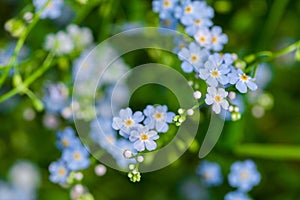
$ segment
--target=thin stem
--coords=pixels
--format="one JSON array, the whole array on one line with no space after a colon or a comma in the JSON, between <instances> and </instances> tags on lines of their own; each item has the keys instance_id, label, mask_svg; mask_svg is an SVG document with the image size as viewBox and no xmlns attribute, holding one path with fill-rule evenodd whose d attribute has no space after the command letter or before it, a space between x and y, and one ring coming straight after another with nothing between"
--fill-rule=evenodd
<instances>
[{"instance_id":1,"label":"thin stem","mask_svg":"<svg viewBox=\"0 0 300 200\"><path fill-rule=\"evenodd\" d=\"M8 66L5 68L4 73L0 78L0 87L2 86L9 73L10 70L13 66L15 69L15 75L19 75L19 70L17 66L17 58L22 47L27 37L33 28L37 23L40 19L40 16L44 10L47 6L50 1L51 0L48 0L42 8L37 12L32 21L29 25L24 33L19 39L14 50L13 54L8 63Z\"/></svg>"},{"instance_id":2,"label":"thin stem","mask_svg":"<svg viewBox=\"0 0 300 200\"><path fill-rule=\"evenodd\" d=\"M21 84L16 87L3 95L0 98L0 103L15 95L19 93L26 93L26 91L30 84L40 77L51 65L51 63L53 59L53 53L50 52L44 62L41 67L30 76Z\"/></svg>"},{"instance_id":3,"label":"thin stem","mask_svg":"<svg viewBox=\"0 0 300 200\"><path fill-rule=\"evenodd\" d=\"M256 144L243 144L236 147L235 146L234 152L237 154L242 156L263 158L266 159L287 160L300 160L300 147L298 146L277 145Z\"/></svg>"}]
</instances>

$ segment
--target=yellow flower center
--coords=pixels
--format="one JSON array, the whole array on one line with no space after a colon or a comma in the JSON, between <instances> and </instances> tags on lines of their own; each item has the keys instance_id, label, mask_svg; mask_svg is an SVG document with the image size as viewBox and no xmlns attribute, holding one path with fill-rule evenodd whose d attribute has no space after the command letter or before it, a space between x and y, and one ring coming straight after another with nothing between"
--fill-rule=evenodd
<instances>
[{"instance_id":1,"label":"yellow flower center","mask_svg":"<svg viewBox=\"0 0 300 200\"><path fill-rule=\"evenodd\" d=\"M58 171L58 173L61 177L62 176L66 174L66 172L65 168L61 167Z\"/></svg>"},{"instance_id":2,"label":"yellow flower center","mask_svg":"<svg viewBox=\"0 0 300 200\"><path fill-rule=\"evenodd\" d=\"M213 36L215 37L212 37L212 41L213 43L217 42L217 37Z\"/></svg>"},{"instance_id":3,"label":"yellow flower center","mask_svg":"<svg viewBox=\"0 0 300 200\"><path fill-rule=\"evenodd\" d=\"M108 136L106 137L109 143L114 143L115 140L113 136Z\"/></svg>"},{"instance_id":4,"label":"yellow flower center","mask_svg":"<svg viewBox=\"0 0 300 200\"><path fill-rule=\"evenodd\" d=\"M215 100L218 104L221 100L221 97L218 95L215 96Z\"/></svg>"},{"instance_id":5,"label":"yellow flower center","mask_svg":"<svg viewBox=\"0 0 300 200\"><path fill-rule=\"evenodd\" d=\"M154 117L156 118L154 119L161 120L163 117L162 113L157 112L158 113L155 113Z\"/></svg>"},{"instance_id":6,"label":"yellow flower center","mask_svg":"<svg viewBox=\"0 0 300 200\"><path fill-rule=\"evenodd\" d=\"M195 55L191 56L191 58L192 62L196 62L198 59L199 58Z\"/></svg>"},{"instance_id":7,"label":"yellow flower center","mask_svg":"<svg viewBox=\"0 0 300 200\"><path fill-rule=\"evenodd\" d=\"M142 133L140 137L142 141L147 141L149 138L147 134L146 133Z\"/></svg>"},{"instance_id":8,"label":"yellow flower center","mask_svg":"<svg viewBox=\"0 0 300 200\"><path fill-rule=\"evenodd\" d=\"M243 180L247 179L249 175L248 174L247 172L242 172L240 175Z\"/></svg>"},{"instance_id":9,"label":"yellow flower center","mask_svg":"<svg viewBox=\"0 0 300 200\"><path fill-rule=\"evenodd\" d=\"M200 42L204 43L206 41L205 37L201 36L199 39Z\"/></svg>"},{"instance_id":10,"label":"yellow flower center","mask_svg":"<svg viewBox=\"0 0 300 200\"><path fill-rule=\"evenodd\" d=\"M74 153L73 157L75 160L79 160L81 158L81 154L79 152L75 152L77 153Z\"/></svg>"},{"instance_id":11,"label":"yellow flower center","mask_svg":"<svg viewBox=\"0 0 300 200\"><path fill-rule=\"evenodd\" d=\"M245 74L244 74L240 76L241 80L246 81L248 81L248 76Z\"/></svg>"},{"instance_id":12,"label":"yellow flower center","mask_svg":"<svg viewBox=\"0 0 300 200\"><path fill-rule=\"evenodd\" d=\"M170 1L164 1L163 6L166 7L170 7L171 5Z\"/></svg>"},{"instance_id":13,"label":"yellow flower center","mask_svg":"<svg viewBox=\"0 0 300 200\"><path fill-rule=\"evenodd\" d=\"M185 12L190 13L192 11L192 7L191 6L188 6L185 8Z\"/></svg>"},{"instance_id":14,"label":"yellow flower center","mask_svg":"<svg viewBox=\"0 0 300 200\"><path fill-rule=\"evenodd\" d=\"M193 22L197 25L200 25L202 22L202 20L196 20Z\"/></svg>"},{"instance_id":15,"label":"yellow flower center","mask_svg":"<svg viewBox=\"0 0 300 200\"><path fill-rule=\"evenodd\" d=\"M129 119L125 120L125 125L129 127L133 125L133 123L134 123L132 119Z\"/></svg>"},{"instance_id":16,"label":"yellow flower center","mask_svg":"<svg viewBox=\"0 0 300 200\"><path fill-rule=\"evenodd\" d=\"M170 26L171 23L170 20L164 20L165 27L166 26Z\"/></svg>"},{"instance_id":17,"label":"yellow flower center","mask_svg":"<svg viewBox=\"0 0 300 200\"><path fill-rule=\"evenodd\" d=\"M214 77L218 77L220 75L219 72L220 71L214 70L211 72L211 75Z\"/></svg>"},{"instance_id":18,"label":"yellow flower center","mask_svg":"<svg viewBox=\"0 0 300 200\"><path fill-rule=\"evenodd\" d=\"M68 140L64 139L62 141L62 145L65 147L69 146L69 144Z\"/></svg>"}]
</instances>

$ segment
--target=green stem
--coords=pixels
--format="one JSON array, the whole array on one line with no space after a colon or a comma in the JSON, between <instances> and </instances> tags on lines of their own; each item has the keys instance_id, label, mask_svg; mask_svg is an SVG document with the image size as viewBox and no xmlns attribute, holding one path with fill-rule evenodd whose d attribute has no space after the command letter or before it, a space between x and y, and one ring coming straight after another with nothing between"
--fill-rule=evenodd
<instances>
[{"instance_id":1,"label":"green stem","mask_svg":"<svg viewBox=\"0 0 300 200\"><path fill-rule=\"evenodd\" d=\"M25 93L30 84L40 77L51 65L51 63L53 59L53 54L50 52L44 62L41 67L30 76L21 84L16 87L3 95L0 98L0 103L15 95L19 93Z\"/></svg>"},{"instance_id":2,"label":"green stem","mask_svg":"<svg viewBox=\"0 0 300 200\"><path fill-rule=\"evenodd\" d=\"M17 58L22 47L27 37L35 25L36 25L40 18L40 16L44 10L47 6L50 1L51 0L48 0L46 4L37 12L32 21L29 25L24 33L19 39L14 50L13 54L8 63L8 65L4 71L4 73L0 78L0 87L2 86L9 73L10 69L13 67L15 68L15 72L14 76L20 75L19 74L19 70L17 64Z\"/></svg>"},{"instance_id":3,"label":"green stem","mask_svg":"<svg viewBox=\"0 0 300 200\"><path fill-rule=\"evenodd\" d=\"M244 144L237 146L234 150L235 153L242 156L253 157L255 157L267 159L286 160L300 160L300 146L296 146L278 145L255 144L254 144Z\"/></svg>"},{"instance_id":4,"label":"green stem","mask_svg":"<svg viewBox=\"0 0 300 200\"><path fill-rule=\"evenodd\" d=\"M262 51L255 54L252 54L245 57L245 59L244 59L248 66L247 69L251 70L253 67L263 62L269 62L277 58L294 51L298 49L300 46L300 40L283 49L273 53L274 52L268 51Z\"/></svg>"}]
</instances>

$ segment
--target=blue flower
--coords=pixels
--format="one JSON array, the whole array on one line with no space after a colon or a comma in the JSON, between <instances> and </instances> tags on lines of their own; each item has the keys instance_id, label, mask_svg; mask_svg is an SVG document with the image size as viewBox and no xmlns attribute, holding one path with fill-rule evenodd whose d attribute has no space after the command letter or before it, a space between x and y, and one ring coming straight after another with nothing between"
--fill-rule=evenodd
<instances>
[{"instance_id":1,"label":"blue flower","mask_svg":"<svg viewBox=\"0 0 300 200\"><path fill-rule=\"evenodd\" d=\"M221 108L225 109L226 110L228 109L229 105L228 101L226 99L228 92L227 92L222 88L220 88L208 87L207 91L208 93L206 94L205 103L208 105L212 105L212 108L215 113L218 114L221 112Z\"/></svg>"},{"instance_id":2,"label":"blue flower","mask_svg":"<svg viewBox=\"0 0 300 200\"><path fill-rule=\"evenodd\" d=\"M83 146L77 146L77 147L65 149L62 154L62 158L66 163L69 169L73 170L74 171L83 169L87 168L90 164L89 154L85 147Z\"/></svg>"},{"instance_id":3,"label":"blue flower","mask_svg":"<svg viewBox=\"0 0 300 200\"><path fill-rule=\"evenodd\" d=\"M209 52L205 49L201 49L200 46L193 42L191 42L188 48L184 48L179 51L178 55L179 59L183 61L181 65L182 70L187 73L191 73L194 69L197 73L198 70L204 66L204 63L207 59L209 55Z\"/></svg>"},{"instance_id":4,"label":"blue flower","mask_svg":"<svg viewBox=\"0 0 300 200\"><path fill-rule=\"evenodd\" d=\"M161 105L155 107L151 105L148 105L143 111L146 117L145 121L144 119L144 124L148 126L151 129L155 128L157 132L161 132L163 133L167 132L169 128L168 123L172 123L173 119L175 115L173 112L168 112L167 113L168 109L166 105L161 106Z\"/></svg>"},{"instance_id":5,"label":"blue flower","mask_svg":"<svg viewBox=\"0 0 300 200\"><path fill-rule=\"evenodd\" d=\"M49 166L50 177L49 177L52 182L61 184L66 183L67 179L68 176L70 171L66 165L66 164L63 160L59 160L55 162L52 162Z\"/></svg>"},{"instance_id":6,"label":"blue flower","mask_svg":"<svg viewBox=\"0 0 300 200\"><path fill-rule=\"evenodd\" d=\"M233 69L231 73L228 75L230 80L230 84L235 84L235 86L238 91L242 93L246 93L248 88L253 91L257 89L258 88L253 78L245 74L241 69L236 69L238 70Z\"/></svg>"},{"instance_id":7,"label":"blue flower","mask_svg":"<svg viewBox=\"0 0 300 200\"><path fill-rule=\"evenodd\" d=\"M207 48L205 49L210 49L211 47L212 36L210 30L207 28L202 28L197 31L197 32L194 36L194 38L198 44L202 47Z\"/></svg>"},{"instance_id":8,"label":"blue flower","mask_svg":"<svg viewBox=\"0 0 300 200\"><path fill-rule=\"evenodd\" d=\"M206 161L202 161L204 162L201 162L196 171L198 175L200 175L202 179L204 184L207 186L217 186L223 183L223 177L222 175L220 166L218 163Z\"/></svg>"},{"instance_id":9,"label":"blue flower","mask_svg":"<svg viewBox=\"0 0 300 200\"><path fill-rule=\"evenodd\" d=\"M221 51L223 49L223 45L227 43L228 42L228 38L227 35L222 33L222 28L218 26L214 26L213 28L212 26L211 32L212 36L211 49L214 51Z\"/></svg>"},{"instance_id":10,"label":"blue flower","mask_svg":"<svg viewBox=\"0 0 300 200\"><path fill-rule=\"evenodd\" d=\"M250 198L244 193L240 191L232 191L234 192L230 192L225 195L224 199L227 200L250 200Z\"/></svg>"},{"instance_id":11,"label":"blue flower","mask_svg":"<svg viewBox=\"0 0 300 200\"><path fill-rule=\"evenodd\" d=\"M180 50L182 50L184 48L188 47L188 39L183 36L177 36L179 37L175 37L174 40L175 48L173 50L174 53L178 54Z\"/></svg>"},{"instance_id":12,"label":"blue flower","mask_svg":"<svg viewBox=\"0 0 300 200\"><path fill-rule=\"evenodd\" d=\"M43 19L45 18L49 18L53 19L57 18L62 14L63 0L51 0L46 7L42 13L40 17ZM47 1L48 0L33 0L33 3L36 9L36 13L37 12L44 6Z\"/></svg>"},{"instance_id":13,"label":"blue flower","mask_svg":"<svg viewBox=\"0 0 300 200\"><path fill-rule=\"evenodd\" d=\"M193 19L191 18L185 18L181 19L182 24L186 27L185 30L188 35L193 36L196 34L199 29L207 28L211 26L213 24L211 20L208 18L200 17L198 17Z\"/></svg>"},{"instance_id":14,"label":"blue flower","mask_svg":"<svg viewBox=\"0 0 300 200\"><path fill-rule=\"evenodd\" d=\"M177 29L178 21L177 19L170 15L163 19L160 19L160 27L170 29L175 30Z\"/></svg>"},{"instance_id":15,"label":"blue flower","mask_svg":"<svg viewBox=\"0 0 300 200\"><path fill-rule=\"evenodd\" d=\"M69 103L68 94L68 90L66 86L62 83L58 83L56 84L50 84L46 86L46 93L43 99L43 101L45 105L45 109L50 113L58 113Z\"/></svg>"},{"instance_id":16,"label":"blue flower","mask_svg":"<svg viewBox=\"0 0 300 200\"><path fill-rule=\"evenodd\" d=\"M215 53L215 54L209 56L208 60L209 61L205 62L205 68L199 70L199 77L207 82L208 85L213 87L217 87L219 84L224 85L229 83L229 78L228 80L227 74L230 72L230 68L228 64L227 57L221 56L219 54Z\"/></svg>"},{"instance_id":17,"label":"blue flower","mask_svg":"<svg viewBox=\"0 0 300 200\"><path fill-rule=\"evenodd\" d=\"M119 132L121 136L128 138L129 135L131 130L136 127L136 125L142 121L143 121L144 117L143 113L139 111L138 111L133 114L131 109L129 108L125 108L127 109L121 109L119 113L120 117L115 117L114 116L112 125L113 129L118 130L120 130L120 132Z\"/></svg>"},{"instance_id":18,"label":"blue flower","mask_svg":"<svg viewBox=\"0 0 300 200\"><path fill-rule=\"evenodd\" d=\"M177 4L178 0L154 0L152 3L153 11L160 14L159 15L160 19L165 19L169 17L173 12L174 9Z\"/></svg>"},{"instance_id":19,"label":"blue flower","mask_svg":"<svg viewBox=\"0 0 300 200\"><path fill-rule=\"evenodd\" d=\"M150 127L141 125L137 127L137 130L134 130L130 132L130 135L129 140L132 142L134 142L134 148L138 151L143 151L146 149L149 151L155 150L157 146L157 144L153 141L156 140L160 137L159 136L156 131L152 130L149 130L149 128Z\"/></svg>"},{"instance_id":20,"label":"blue flower","mask_svg":"<svg viewBox=\"0 0 300 200\"><path fill-rule=\"evenodd\" d=\"M62 150L66 148L73 148L77 146L81 145L79 138L76 136L74 131L71 127L67 127L62 131L58 131L56 135L58 140L56 144L59 149Z\"/></svg>"},{"instance_id":21,"label":"blue flower","mask_svg":"<svg viewBox=\"0 0 300 200\"><path fill-rule=\"evenodd\" d=\"M238 161L232 164L230 173L228 176L228 180L230 185L237 188L241 191L246 192L250 191L253 187L254 186L258 185L261 179L260 173L257 170L255 163L251 160L247 160L243 162L239 161Z\"/></svg>"},{"instance_id":22,"label":"blue flower","mask_svg":"<svg viewBox=\"0 0 300 200\"><path fill-rule=\"evenodd\" d=\"M175 17L182 20L187 20L200 17L211 18L214 16L214 12L212 8L208 6L207 6L206 2L202 1L197 1L186 0L182 1L181 5L176 6L175 11Z\"/></svg>"}]
</instances>

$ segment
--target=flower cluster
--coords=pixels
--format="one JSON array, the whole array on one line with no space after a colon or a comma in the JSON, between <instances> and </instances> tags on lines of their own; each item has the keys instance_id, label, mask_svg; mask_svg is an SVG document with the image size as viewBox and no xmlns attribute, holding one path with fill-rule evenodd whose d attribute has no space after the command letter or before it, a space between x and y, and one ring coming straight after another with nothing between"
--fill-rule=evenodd
<instances>
[{"instance_id":1,"label":"flower cluster","mask_svg":"<svg viewBox=\"0 0 300 200\"><path fill-rule=\"evenodd\" d=\"M47 18L54 19L60 17L62 13L62 9L64 4L63 0L51 0L48 2L46 1L48 0L33 0L33 3L35 7L37 13L39 11L45 6L45 8L41 14L40 18L41 17L43 19ZM46 4L47 2L47 5L44 4Z\"/></svg>"},{"instance_id":2,"label":"flower cluster","mask_svg":"<svg viewBox=\"0 0 300 200\"><path fill-rule=\"evenodd\" d=\"M92 33L91 33L90 29L86 28L81 28L74 24L72 24L67 27L67 31L59 31L58 33L54 34L49 34L46 36L46 40L44 46L45 49L51 51L55 54L59 56L66 54L69 54L75 50L81 51L83 49L90 47L92 43L93 39Z\"/></svg>"},{"instance_id":3,"label":"flower cluster","mask_svg":"<svg viewBox=\"0 0 300 200\"><path fill-rule=\"evenodd\" d=\"M214 11L212 7L208 6L205 1L197 1L185 0L181 1L175 0L153 0L153 11L159 13L160 20L167 21L169 26L162 26L169 28L174 29L173 22L179 23L184 27L186 32L190 36L195 40L186 46L184 44L178 52L178 58L182 61L181 68L186 73L196 73L197 78L205 81L208 86L205 101L206 105L211 105L214 112L218 114L223 110L228 110L230 106L228 100L228 91L232 90L231 84L241 93L247 93L248 89L252 90L256 90L257 86L253 78L242 70L236 62L238 61L236 54L224 53L219 52L223 50L223 46L228 42L228 38L226 34L222 33L222 28L213 24L212 19L214 15Z\"/></svg>"},{"instance_id":4,"label":"flower cluster","mask_svg":"<svg viewBox=\"0 0 300 200\"><path fill-rule=\"evenodd\" d=\"M225 200L233 200L237 199L246 200L251 200L246 193L250 191L253 187L259 184L261 177L259 172L257 171L255 163L251 160L245 160L244 162L238 161L234 162L231 166L230 172L228 176L228 181L230 186L237 188L237 191L230 192L225 195ZM217 163L204 160L200 163L196 171L196 173L200 176L202 181L204 185L208 187L221 185L223 181L223 178L220 165Z\"/></svg>"},{"instance_id":5,"label":"flower cluster","mask_svg":"<svg viewBox=\"0 0 300 200\"><path fill-rule=\"evenodd\" d=\"M50 179L52 182L62 184L67 183L67 180L71 172L74 171L82 170L86 168L90 165L90 161L89 154L87 150L81 143L79 139L75 134L74 130L70 127L66 127L63 131L57 131L57 146L62 152L62 158L57 161L51 163L49 167L50 175Z\"/></svg>"},{"instance_id":6,"label":"flower cluster","mask_svg":"<svg viewBox=\"0 0 300 200\"><path fill-rule=\"evenodd\" d=\"M159 137L158 133L163 133L167 132L169 128L168 124L172 122L175 115L173 112L168 112L168 109L166 105L160 106L162 105L155 106L149 105L144 109L143 113L140 111L133 113L131 108L121 109L118 117L114 117L112 125L113 129L117 130L122 137L129 139L133 144L134 149L140 152L145 150L151 151L156 149L157 147L156 141Z\"/></svg>"}]
</instances>

